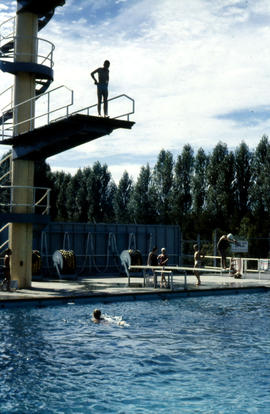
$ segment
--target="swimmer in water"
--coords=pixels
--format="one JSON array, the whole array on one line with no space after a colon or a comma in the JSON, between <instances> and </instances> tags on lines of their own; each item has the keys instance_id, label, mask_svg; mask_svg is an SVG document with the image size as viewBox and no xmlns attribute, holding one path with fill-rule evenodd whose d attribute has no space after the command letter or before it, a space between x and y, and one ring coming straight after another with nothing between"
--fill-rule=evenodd
<instances>
[{"instance_id":1,"label":"swimmer in water","mask_svg":"<svg viewBox=\"0 0 270 414\"><path fill-rule=\"evenodd\" d=\"M111 323L116 324L120 326L129 326L126 322L121 319L119 321L118 317L102 317L101 312L101 310L97 309L96 308L93 312L92 316L92 320L94 323L98 323L102 322L105 323Z\"/></svg>"},{"instance_id":2,"label":"swimmer in water","mask_svg":"<svg viewBox=\"0 0 270 414\"><path fill-rule=\"evenodd\" d=\"M95 309L93 312L92 317L92 321L95 323L101 323L99 322L104 321L104 319L101 315L101 311L99 309Z\"/></svg>"}]
</instances>

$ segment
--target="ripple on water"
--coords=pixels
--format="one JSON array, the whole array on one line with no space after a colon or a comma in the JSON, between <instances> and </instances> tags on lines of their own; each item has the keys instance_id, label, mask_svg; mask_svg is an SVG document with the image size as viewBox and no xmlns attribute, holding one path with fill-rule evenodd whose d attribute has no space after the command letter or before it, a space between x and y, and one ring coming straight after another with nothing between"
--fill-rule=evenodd
<instances>
[{"instance_id":1,"label":"ripple on water","mask_svg":"<svg viewBox=\"0 0 270 414\"><path fill-rule=\"evenodd\" d=\"M164 301L145 301L104 304L97 304L110 319L110 323L94 325L91 321L92 306L82 305L43 308L1 310L1 317L0 348L1 388L0 413L56 413L111 413L144 413L176 413L261 413L270 413L269 381L270 375L270 294L260 294L216 297L176 299ZM122 317L128 324L123 329L117 323Z\"/></svg>"}]
</instances>

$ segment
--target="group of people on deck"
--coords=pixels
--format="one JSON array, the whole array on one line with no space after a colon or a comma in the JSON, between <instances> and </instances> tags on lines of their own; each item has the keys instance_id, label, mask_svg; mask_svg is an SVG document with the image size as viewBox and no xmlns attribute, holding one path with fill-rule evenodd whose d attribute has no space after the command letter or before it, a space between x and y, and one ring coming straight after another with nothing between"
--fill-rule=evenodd
<instances>
[{"instance_id":1,"label":"group of people on deck","mask_svg":"<svg viewBox=\"0 0 270 414\"><path fill-rule=\"evenodd\" d=\"M217 248L221 257L221 266L224 270L228 270L226 266L226 257L227 251L231 244L237 242L231 233L221 236L217 244ZM166 249L163 247L160 254L157 255L158 249L155 245L148 256L147 263L148 267L162 266L166 266L169 259L166 253ZM205 255L201 250L198 244L193 244L194 254L194 274L197 279L197 286L201 285L200 273L199 269L203 267L203 260ZM161 280L160 287L167 287L166 279L164 273L161 273Z\"/></svg>"},{"instance_id":2,"label":"group of people on deck","mask_svg":"<svg viewBox=\"0 0 270 414\"><path fill-rule=\"evenodd\" d=\"M166 249L164 247L161 249L161 253L159 255L157 254L158 250L158 249L155 245L148 256L147 265L152 267L159 266L166 266L168 262L169 259L166 253ZM161 273L161 280L160 287L167 287L167 284L166 279L164 273Z\"/></svg>"}]
</instances>

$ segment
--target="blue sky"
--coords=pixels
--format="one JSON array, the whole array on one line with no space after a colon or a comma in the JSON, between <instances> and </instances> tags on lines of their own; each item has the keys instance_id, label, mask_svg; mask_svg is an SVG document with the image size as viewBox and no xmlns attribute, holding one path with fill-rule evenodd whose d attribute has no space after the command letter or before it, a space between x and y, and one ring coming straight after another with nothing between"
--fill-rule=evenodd
<instances>
[{"instance_id":1,"label":"blue sky","mask_svg":"<svg viewBox=\"0 0 270 414\"><path fill-rule=\"evenodd\" d=\"M132 119L137 123L131 131L117 130L110 135L48 159L51 168L73 173L80 167L90 166L97 160L108 165L113 177L117 181L126 169L135 179L141 167L148 162L153 166L161 149L171 150L176 157L188 142L196 151L200 146L209 152L220 140L233 149L243 141L254 149L263 134L269 135L270 123L270 3L266 0L247 1L225 0L66 0L66 6L58 8L54 17L38 36L55 43L54 62L55 80L51 88L64 84L73 89L75 95L74 110L96 103L96 90L89 73L101 65L105 59L110 59L110 97L125 93L136 100L136 112ZM0 0L1 22L15 14L16 2L8 0ZM13 76L1 73L1 91L13 82ZM0 155L9 148L4 146L0 151Z\"/></svg>"}]
</instances>

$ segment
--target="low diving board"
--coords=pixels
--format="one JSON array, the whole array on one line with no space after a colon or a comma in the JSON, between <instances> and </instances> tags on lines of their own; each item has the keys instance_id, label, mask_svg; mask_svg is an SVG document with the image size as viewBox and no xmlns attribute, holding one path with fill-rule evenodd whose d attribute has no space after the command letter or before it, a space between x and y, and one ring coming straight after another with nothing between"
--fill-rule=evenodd
<instances>
[{"instance_id":1,"label":"low diving board","mask_svg":"<svg viewBox=\"0 0 270 414\"><path fill-rule=\"evenodd\" d=\"M108 118L79 114L74 115L54 121L47 125L39 127L31 131L0 141L1 145L12 145L13 149L13 159L42 160L67 150L110 134L116 129L124 128L125 129L131 129L135 122L112 118Z\"/></svg>"}]
</instances>

